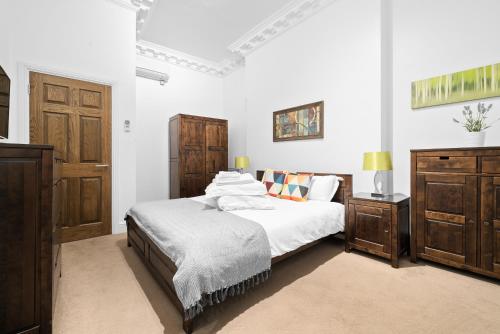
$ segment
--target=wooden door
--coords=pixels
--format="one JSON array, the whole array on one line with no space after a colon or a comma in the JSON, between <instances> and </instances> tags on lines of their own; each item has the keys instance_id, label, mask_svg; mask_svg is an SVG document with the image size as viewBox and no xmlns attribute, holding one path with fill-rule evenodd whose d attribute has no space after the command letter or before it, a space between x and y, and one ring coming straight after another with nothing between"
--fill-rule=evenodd
<instances>
[{"instance_id":1,"label":"wooden door","mask_svg":"<svg viewBox=\"0 0 500 334\"><path fill-rule=\"evenodd\" d=\"M481 177L481 201L480 224L480 231L481 249L480 253L481 263L481 267L486 270L495 272L500 274L500 177Z\"/></svg>"},{"instance_id":2,"label":"wooden door","mask_svg":"<svg viewBox=\"0 0 500 334\"><path fill-rule=\"evenodd\" d=\"M349 213L350 242L371 250L382 253L391 254L391 210L388 204L388 208L383 208L379 206L372 206L367 203L349 204Z\"/></svg>"},{"instance_id":3,"label":"wooden door","mask_svg":"<svg viewBox=\"0 0 500 334\"><path fill-rule=\"evenodd\" d=\"M111 87L103 85L31 72L30 77L31 92L30 97L30 143L52 144L60 154L64 162L62 167L63 217L61 232L61 241L66 242L99 236L111 233Z\"/></svg>"},{"instance_id":4,"label":"wooden door","mask_svg":"<svg viewBox=\"0 0 500 334\"><path fill-rule=\"evenodd\" d=\"M471 176L447 174L417 174L416 183L417 190L416 195L417 245L417 252L428 256L434 259L439 259L443 262L451 262L457 264L466 264L472 266L476 266L477 206L478 180L476 176Z\"/></svg>"},{"instance_id":5,"label":"wooden door","mask_svg":"<svg viewBox=\"0 0 500 334\"><path fill-rule=\"evenodd\" d=\"M0 226L0 333L11 333L38 325L40 317L40 312L37 302L40 298L39 265L40 247L37 243L37 235L39 228L38 215L37 211L40 204L38 196L40 187L39 173L41 160L37 159L26 158L1 158L0 163L0 211L2 215Z\"/></svg>"},{"instance_id":6,"label":"wooden door","mask_svg":"<svg viewBox=\"0 0 500 334\"><path fill-rule=\"evenodd\" d=\"M203 195L205 190L204 183L205 154L204 153L204 137L203 120L194 118L184 118L183 116L181 123L181 174L180 197L190 197Z\"/></svg>"},{"instance_id":7,"label":"wooden door","mask_svg":"<svg viewBox=\"0 0 500 334\"><path fill-rule=\"evenodd\" d=\"M205 186L211 183L213 179L218 172L227 170L228 166L228 157L227 148L228 144L227 131L227 123L223 122L205 121L205 149L206 153L205 168Z\"/></svg>"}]
</instances>

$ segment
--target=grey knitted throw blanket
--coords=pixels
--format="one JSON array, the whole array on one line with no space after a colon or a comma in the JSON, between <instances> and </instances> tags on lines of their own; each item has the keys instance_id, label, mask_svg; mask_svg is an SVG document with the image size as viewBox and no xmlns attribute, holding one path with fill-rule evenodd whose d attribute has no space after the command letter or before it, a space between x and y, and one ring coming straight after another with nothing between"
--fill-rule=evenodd
<instances>
[{"instance_id":1,"label":"grey knitted throw blanket","mask_svg":"<svg viewBox=\"0 0 500 334\"><path fill-rule=\"evenodd\" d=\"M227 296L242 294L248 289L266 280L270 276L271 251L267 235L260 224L211 207L190 199L179 199L140 203L131 208L128 213L142 229L175 264L177 268L173 281L177 295L184 308L186 319L191 319L204 310L204 306L223 302Z\"/></svg>"}]
</instances>

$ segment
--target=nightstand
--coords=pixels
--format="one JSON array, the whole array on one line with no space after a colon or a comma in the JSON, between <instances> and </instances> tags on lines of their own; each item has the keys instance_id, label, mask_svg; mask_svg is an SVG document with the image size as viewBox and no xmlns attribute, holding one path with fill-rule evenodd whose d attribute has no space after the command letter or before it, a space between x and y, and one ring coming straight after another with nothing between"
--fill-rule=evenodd
<instances>
[{"instance_id":1,"label":"nightstand","mask_svg":"<svg viewBox=\"0 0 500 334\"><path fill-rule=\"evenodd\" d=\"M353 249L364 251L391 260L391 263L394 268L399 268L399 256L405 252L409 253L409 205L410 201L408 196L401 194L396 194L378 198L371 197L370 193L358 193L348 200L348 216L347 225L345 231L346 236L345 249L347 253Z\"/></svg>"}]
</instances>

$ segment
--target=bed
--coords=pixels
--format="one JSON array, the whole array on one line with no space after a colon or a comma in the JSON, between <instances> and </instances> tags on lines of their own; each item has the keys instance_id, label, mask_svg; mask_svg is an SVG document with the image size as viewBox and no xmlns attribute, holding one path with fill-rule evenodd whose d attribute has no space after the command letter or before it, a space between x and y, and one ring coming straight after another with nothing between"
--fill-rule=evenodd
<instances>
[{"instance_id":1,"label":"bed","mask_svg":"<svg viewBox=\"0 0 500 334\"><path fill-rule=\"evenodd\" d=\"M339 188L331 202L308 201L301 203L282 199L270 198L277 210L244 210L232 211L230 215L250 220L262 225L268 238L272 256L271 265L283 260L314 245L327 238L337 235L342 234L345 223L346 211L345 203L352 194L352 175L340 174L334 174L342 178ZM173 281L178 269L158 240L153 232L144 227L137 215L130 214L126 217L128 246L134 248L179 311L183 319L183 328L186 333L193 333L193 318L186 319L184 308L176 292ZM191 198L194 202L201 203L209 207L211 203L203 196ZM262 179L263 171L257 171L257 180ZM315 173L315 175L329 175L332 173Z\"/></svg>"}]
</instances>

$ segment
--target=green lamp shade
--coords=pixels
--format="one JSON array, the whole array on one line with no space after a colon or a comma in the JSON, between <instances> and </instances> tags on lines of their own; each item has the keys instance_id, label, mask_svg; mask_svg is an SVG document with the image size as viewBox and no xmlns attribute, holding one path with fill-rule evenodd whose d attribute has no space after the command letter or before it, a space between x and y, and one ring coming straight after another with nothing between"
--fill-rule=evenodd
<instances>
[{"instance_id":1,"label":"green lamp shade","mask_svg":"<svg viewBox=\"0 0 500 334\"><path fill-rule=\"evenodd\" d=\"M249 158L246 156L238 156L236 157L235 158L235 168L239 168L242 169L247 168L249 165Z\"/></svg>"},{"instance_id":2,"label":"green lamp shade","mask_svg":"<svg viewBox=\"0 0 500 334\"><path fill-rule=\"evenodd\" d=\"M385 171L392 170L392 164L390 152L365 152L364 155L363 166L363 170Z\"/></svg>"}]
</instances>

